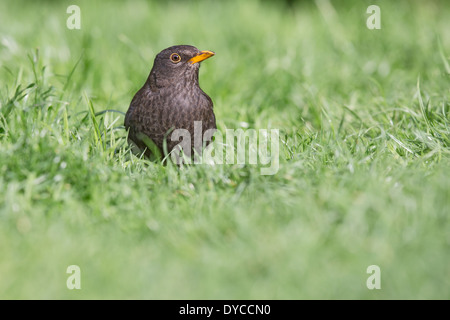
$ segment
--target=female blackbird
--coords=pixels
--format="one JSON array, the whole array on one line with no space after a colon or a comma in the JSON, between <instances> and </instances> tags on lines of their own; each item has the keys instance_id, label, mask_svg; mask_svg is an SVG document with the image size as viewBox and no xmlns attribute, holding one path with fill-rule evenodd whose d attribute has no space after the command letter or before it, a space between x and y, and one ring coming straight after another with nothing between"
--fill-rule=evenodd
<instances>
[{"instance_id":1,"label":"female blackbird","mask_svg":"<svg viewBox=\"0 0 450 320\"><path fill-rule=\"evenodd\" d=\"M190 132L190 147L194 149L194 141L198 141L199 137L194 139L194 134L201 134L200 141L203 141L203 136L208 129L216 130L216 126L212 100L199 86L198 78L200 62L214 55L213 51L200 51L196 47L188 45L176 45L163 50L156 56L152 69L144 85L134 96L125 117L125 128L129 130L128 141L133 143L149 157L152 153L148 148L148 136L162 155L164 140L167 144L167 151L170 152L181 141L172 141L171 133L177 129L186 129L182 132ZM195 151L200 151L196 144ZM201 124L201 132L197 129Z\"/></svg>"}]
</instances>

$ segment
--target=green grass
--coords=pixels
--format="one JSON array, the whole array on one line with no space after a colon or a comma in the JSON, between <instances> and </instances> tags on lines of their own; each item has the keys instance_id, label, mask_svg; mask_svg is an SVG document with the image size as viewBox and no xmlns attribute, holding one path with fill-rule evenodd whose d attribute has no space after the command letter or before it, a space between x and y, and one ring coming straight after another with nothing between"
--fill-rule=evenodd
<instances>
[{"instance_id":1,"label":"green grass","mask_svg":"<svg viewBox=\"0 0 450 320\"><path fill-rule=\"evenodd\" d=\"M302 2L291 7L264 1L191 2L171 1L167 3L78 1L82 19L80 31L66 29L68 2L0 2L0 298L76 299L80 298L221 299L389 299L450 298L450 60L449 5L444 1L379 1L375 2L381 8L382 30L366 29L367 8L373 1ZM132 156L126 142L122 114L148 75L156 53L173 44L191 44L217 54L202 65L199 83L213 99L219 129L235 128L280 129L280 170L273 176L262 176L258 165L199 165L182 168L162 165ZM367 290L367 266L375 264L381 267L381 290ZM81 269L81 290L67 290L67 266L78 265Z\"/></svg>"}]
</instances>

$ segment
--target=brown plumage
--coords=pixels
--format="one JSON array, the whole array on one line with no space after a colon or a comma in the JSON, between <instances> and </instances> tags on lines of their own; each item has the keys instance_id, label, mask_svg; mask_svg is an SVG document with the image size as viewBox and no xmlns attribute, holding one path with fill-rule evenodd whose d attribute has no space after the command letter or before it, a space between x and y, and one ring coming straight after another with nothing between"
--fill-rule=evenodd
<instances>
[{"instance_id":1,"label":"brown plumage","mask_svg":"<svg viewBox=\"0 0 450 320\"><path fill-rule=\"evenodd\" d=\"M191 135L191 147L194 149L194 121L201 121L203 135L207 129L216 129L216 124L212 100L199 86L198 74L200 62L213 55L212 51L201 51L190 45L179 45L170 47L160 52L155 58L153 67L144 85L134 96L125 117L125 126L129 133L128 139L138 146L141 151L146 150L146 145L142 140L142 133L150 138L162 154L164 138L167 142L167 151L170 152L182 139L178 141L172 141L171 132L176 129L187 129ZM150 157L151 153L147 148L146 155ZM195 148L199 152L197 144Z\"/></svg>"}]
</instances>

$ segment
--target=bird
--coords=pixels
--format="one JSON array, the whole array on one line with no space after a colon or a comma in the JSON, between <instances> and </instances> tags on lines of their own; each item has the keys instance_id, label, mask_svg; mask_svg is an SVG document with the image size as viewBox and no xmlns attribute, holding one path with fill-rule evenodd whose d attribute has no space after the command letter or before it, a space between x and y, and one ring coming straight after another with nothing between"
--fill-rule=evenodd
<instances>
[{"instance_id":1,"label":"bird","mask_svg":"<svg viewBox=\"0 0 450 320\"><path fill-rule=\"evenodd\" d=\"M177 145L181 145L179 137L184 135L177 134L173 140L173 134L177 130L182 133L190 133L190 139L185 139L183 152L189 154L193 157L195 153L199 154L202 148L211 142L209 138L205 137L208 133L211 137L217 128L212 99L199 87L199 70L201 62L215 55L213 51L205 50L201 51L194 46L188 45L175 45L163 50L156 55L151 71L146 81L133 97L125 116L124 124L128 134L128 141L132 148L140 154L144 153L149 158L161 157L165 152L170 153ZM202 137L194 137L194 135L201 133ZM200 123L201 130L197 129Z\"/></svg>"}]
</instances>

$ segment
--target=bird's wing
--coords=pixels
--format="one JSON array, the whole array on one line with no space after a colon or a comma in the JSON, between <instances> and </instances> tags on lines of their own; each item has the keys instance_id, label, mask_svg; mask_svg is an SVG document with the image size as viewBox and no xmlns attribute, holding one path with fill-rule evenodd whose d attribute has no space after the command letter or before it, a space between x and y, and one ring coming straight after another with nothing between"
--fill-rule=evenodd
<instances>
[{"instance_id":1,"label":"bird's wing","mask_svg":"<svg viewBox=\"0 0 450 320\"><path fill-rule=\"evenodd\" d=\"M161 95L157 92L152 92L143 87L134 97L131 102L125 117L125 127L129 130L129 134L128 138L131 140L141 148L145 148L145 146L138 136L140 134L144 134L154 141L155 144L160 148L162 148L163 135L160 133L163 129L159 120L161 116L161 111L159 107L161 103Z\"/></svg>"}]
</instances>

